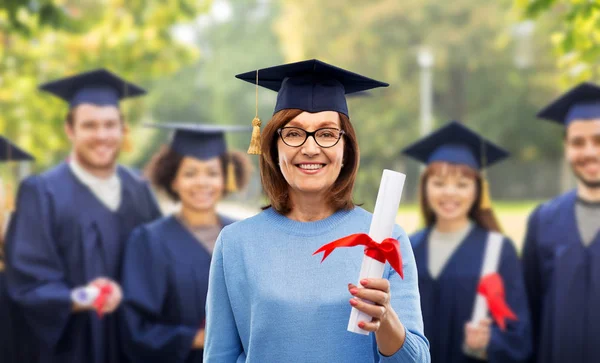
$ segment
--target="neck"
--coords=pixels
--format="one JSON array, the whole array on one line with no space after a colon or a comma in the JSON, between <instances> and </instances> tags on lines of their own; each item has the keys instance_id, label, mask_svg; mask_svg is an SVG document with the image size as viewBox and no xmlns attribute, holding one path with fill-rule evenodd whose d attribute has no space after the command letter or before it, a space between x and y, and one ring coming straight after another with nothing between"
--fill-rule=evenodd
<instances>
[{"instance_id":1,"label":"neck","mask_svg":"<svg viewBox=\"0 0 600 363\"><path fill-rule=\"evenodd\" d=\"M180 213L179 213L184 222L188 225L192 227L207 225L215 225L219 223L219 219L216 212L215 208L204 210L196 210L183 206L182 207Z\"/></svg>"},{"instance_id":2,"label":"neck","mask_svg":"<svg viewBox=\"0 0 600 363\"><path fill-rule=\"evenodd\" d=\"M334 212L333 208L329 206L324 195L320 194L299 196L291 192L290 194L290 198L292 209L287 215L288 218L301 222L306 222L322 220L332 215Z\"/></svg>"},{"instance_id":3,"label":"neck","mask_svg":"<svg viewBox=\"0 0 600 363\"><path fill-rule=\"evenodd\" d=\"M585 183L579 182L578 181L577 193L578 197L586 201L591 202L600 202L600 187L594 188L589 187L584 184Z\"/></svg>"},{"instance_id":4,"label":"neck","mask_svg":"<svg viewBox=\"0 0 600 363\"><path fill-rule=\"evenodd\" d=\"M116 162L108 167L103 167L101 168L95 167L84 162L73 153L71 157L72 161L76 162L77 166L83 170L87 173L92 175L100 179L108 179L114 175L116 168Z\"/></svg>"},{"instance_id":5,"label":"neck","mask_svg":"<svg viewBox=\"0 0 600 363\"><path fill-rule=\"evenodd\" d=\"M450 233L459 231L467 227L469 223L469 220L467 216L464 216L459 218L453 219L438 219L435 224L434 227L437 231L445 233Z\"/></svg>"}]
</instances>

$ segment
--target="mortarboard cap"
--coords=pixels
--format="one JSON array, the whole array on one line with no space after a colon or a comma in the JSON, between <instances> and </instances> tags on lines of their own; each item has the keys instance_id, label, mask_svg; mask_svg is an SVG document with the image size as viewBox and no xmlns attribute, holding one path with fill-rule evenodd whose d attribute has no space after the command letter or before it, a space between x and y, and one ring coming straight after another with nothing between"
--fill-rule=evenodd
<instances>
[{"instance_id":1,"label":"mortarboard cap","mask_svg":"<svg viewBox=\"0 0 600 363\"><path fill-rule=\"evenodd\" d=\"M300 109L307 112L314 113L324 111L336 111L349 116L345 95L380 87L388 87L387 83L382 82L345 70L318 60L315 59L275 66L248 72L236 75L236 78L267 88L278 93L274 114L283 109Z\"/></svg>"},{"instance_id":2,"label":"mortarboard cap","mask_svg":"<svg viewBox=\"0 0 600 363\"><path fill-rule=\"evenodd\" d=\"M189 123L162 123L158 124L144 124L147 126L166 129L173 130L174 132L171 142L171 149L183 156L190 156L202 160L208 159L225 154L227 151L225 136L225 132L249 132L252 130L250 126L235 126L213 125Z\"/></svg>"},{"instance_id":3,"label":"mortarboard cap","mask_svg":"<svg viewBox=\"0 0 600 363\"><path fill-rule=\"evenodd\" d=\"M536 115L540 118L557 122L566 126L575 120L583 120L600 119L600 87L593 84L585 82L578 85L562 95L544 108Z\"/></svg>"},{"instance_id":4,"label":"mortarboard cap","mask_svg":"<svg viewBox=\"0 0 600 363\"><path fill-rule=\"evenodd\" d=\"M237 78L256 85L256 115L252 121L253 131L248 153L253 154L260 154L260 130L261 122L258 116L258 86L265 87L278 93L274 114L285 109L298 109L312 113L327 111L334 111L339 112L349 117L346 95L369 90L374 88L390 86L389 84L372 79L314 59L299 62L280 65L248 72L236 75Z\"/></svg>"},{"instance_id":5,"label":"mortarboard cap","mask_svg":"<svg viewBox=\"0 0 600 363\"><path fill-rule=\"evenodd\" d=\"M23 161L30 161L34 160L34 157L22 149L15 145L5 137L0 136L0 162ZM12 192L12 187L10 183L6 183L4 187L5 187L4 195L5 197L4 206L0 207L2 209L5 211L14 211L14 198ZM0 220L4 219L3 218L3 214L0 213Z\"/></svg>"},{"instance_id":6,"label":"mortarboard cap","mask_svg":"<svg viewBox=\"0 0 600 363\"><path fill-rule=\"evenodd\" d=\"M0 162L21 161L30 161L34 160L33 156L28 153L15 145L3 136L0 136Z\"/></svg>"},{"instance_id":7,"label":"mortarboard cap","mask_svg":"<svg viewBox=\"0 0 600 363\"><path fill-rule=\"evenodd\" d=\"M464 164L476 170L480 170L487 167L508 157L509 153L505 150L485 139L475 132L460 123L456 121L451 121L446 125L433 132L404 149L403 153L410 157L423 163L428 164L435 162L446 162L454 164Z\"/></svg>"},{"instance_id":8,"label":"mortarboard cap","mask_svg":"<svg viewBox=\"0 0 600 363\"><path fill-rule=\"evenodd\" d=\"M53 81L40 85L40 89L48 92L68 102L70 108L86 103L102 106L114 106L118 107L120 100L145 94L147 92L140 87L121 78L115 74L105 69L99 69L83 73L69 77Z\"/></svg>"}]
</instances>

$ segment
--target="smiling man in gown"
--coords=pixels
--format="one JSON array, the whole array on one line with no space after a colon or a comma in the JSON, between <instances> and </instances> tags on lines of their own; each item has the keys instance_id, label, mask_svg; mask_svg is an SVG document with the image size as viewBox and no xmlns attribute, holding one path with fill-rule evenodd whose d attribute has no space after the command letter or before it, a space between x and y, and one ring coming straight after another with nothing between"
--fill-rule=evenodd
<instances>
[{"instance_id":1,"label":"smiling man in gown","mask_svg":"<svg viewBox=\"0 0 600 363\"><path fill-rule=\"evenodd\" d=\"M7 281L10 295L23 310L27 321L33 330L40 346L40 362L81 363L117 363L126 361L118 336L118 310L123 296L119 284L121 259L128 236L135 227L159 217L160 213L147 183L127 169L116 163L127 128L118 104L121 99L145 94L144 90L105 70L100 69L45 84L40 88L68 102L69 110L65 124L65 131L72 145L72 152L68 162L60 164L45 173L27 178L20 186L17 199L17 208L7 232ZM77 300L72 293L77 287L98 287L105 291L105 303L100 307L94 307Z\"/></svg>"}]
</instances>

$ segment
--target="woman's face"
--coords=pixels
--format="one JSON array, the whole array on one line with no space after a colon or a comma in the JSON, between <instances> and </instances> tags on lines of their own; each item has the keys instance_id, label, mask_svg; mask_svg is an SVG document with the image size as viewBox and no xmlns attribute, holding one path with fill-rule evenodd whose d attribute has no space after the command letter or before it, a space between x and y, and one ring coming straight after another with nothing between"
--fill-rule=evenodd
<instances>
[{"instance_id":1,"label":"woman's face","mask_svg":"<svg viewBox=\"0 0 600 363\"><path fill-rule=\"evenodd\" d=\"M222 198L224 190L224 172L219 157L215 157L207 160L201 160L187 156L183 158L171 187L179 196L182 204L182 208L188 208L199 211L211 210L215 208L218 201Z\"/></svg>"},{"instance_id":2,"label":"woman's face","mask_svg":"<svg viewBox=\"0 0 600 363\"><path fill-rule=\"evenodd\" d=\"M446 172L444 173L434 173L427 178L426 185L426 193L428 206L432 209L435 214L438 221L451 221L466 218L476 198L476 191L477 187L475 178L464 175L458 172Z\"/></svg>"},{"instance_id":3,"label":"woman's face","mask_svg":"<svg viewBox=\"0 0 600 363\"><path fill-rule=\"evenodd\" d=\"M283 139L289 144L295 144L298 138L302 139L303 131L312 132L321 129L316 136L322 145L333 143L338 136L341 126L339 114L333 111L326 111L315 113L303 112L288 123L280 134L277 145L279 167L290 188L290 193L295 193L299 195L318 195L326 193L333 186L339 175L343 164L344 140L343 135L334 146L325 148L318 145L314 137L309 137L300 147L293 147L286 144ZM293 127L298 129L288 129Z\"/></svg>"}]
</instances>

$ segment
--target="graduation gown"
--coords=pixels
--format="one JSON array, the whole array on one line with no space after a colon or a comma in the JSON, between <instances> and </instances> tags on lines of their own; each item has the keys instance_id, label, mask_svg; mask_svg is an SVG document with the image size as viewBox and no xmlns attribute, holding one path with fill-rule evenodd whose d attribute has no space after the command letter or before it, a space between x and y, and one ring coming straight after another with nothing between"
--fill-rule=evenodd
<instances>
[{"instance_id":1,"label":"graduation gown","mask_svg":"<svg viewBox=\"0 0 600 363\"><path fill-rule=\"evenodd\" d=\"M123 334L128 355L133 363L202 363L203 350L192 350L192 344L198 330L203 326L205 318L205 308L211 255L177 218L169 216L136 229L131 236L124 259L123 286L126 298L123 327ZM233 222L222 217L220 223L224 226Z\"/></svg>"},{"instance_id":2,"label":"graduation gown","mask_svg":"<svg viewBox=\"0 0 600 363\"><path fill-rule=\"evenodd\" d=\"M120 208L113 213L94 196L90 189L77 179L65 162L43 174L28 178L22 182L18 194L16 211L10 223L6 240L8 289L12 299L18 304L39 340L40 362L81 363L104 363L124 362L124 357L118 336L118 314L110 314L100 320L94 311L73 313L70 293L73 288L85 285L94 279L103 276L119 281L122 253L129 234L136 227L160 216L159 210L147 184L123 167L118 167L117 172L121 180L122 192Z\"/></svg>"},{"instance_id":3,"label":"graduation gown","mask_svg":"<svg viewBox=\"0 0 600 363\"><path fill-rule=\"evenodd\" d=\"M538 207L530 216L523 253L523 267L529 299L534 335L534 362L546 363L563 362L594 363L600 361L600 233L596 234L592 243L587 247L582 243L575 216L576 191L571 191Z\"/></svg>"},{"instance_id":4,"label":"graduation gown","mask_svg":"<svg viewBox=\"0 0 600 363\"><path fill-rule=\"evenodd\" d=\"M419 277L419 287L424 324L425 337L429 338L432 363L474 363L480 361L464 354L462 349L464 341L464 326L471 318L485 252L488 231L475 225L447 261L439 276L435 279L429 274L428 261L428 254L436 252L428 249L430 228L422 230L410 237L413 246ZM507 320L507 328L504 332L493 322L490 342L487 349L488 362L497 363L525 362L531 353L531 329L524 284L519 261L512 243L505 238L502 246L498 270L504 282L507 304L518 317L518 321Z\"/></svg>"},{"instance_id":5,"label":"graduation gown","mask_svg":"<svg viewBox=\"0 0 600 363\"><path fill-rule=\"evenodd\" d=\"M0 269L0 362L5 363L33 363L37 361L37 349L35 345L35 339L31 339L32 333L25 322L23 314L16 304L9 298L6 280L5 272Z\"/></svg>"}]
</instances>

